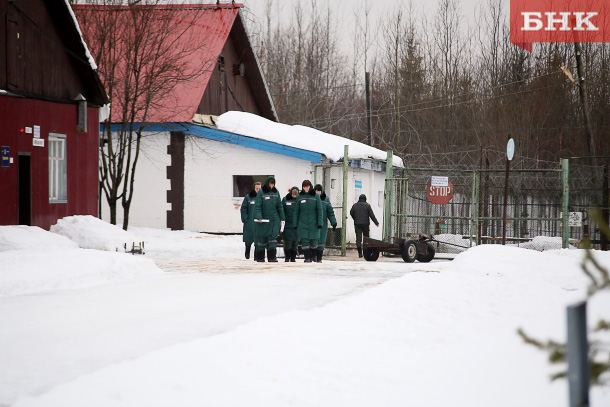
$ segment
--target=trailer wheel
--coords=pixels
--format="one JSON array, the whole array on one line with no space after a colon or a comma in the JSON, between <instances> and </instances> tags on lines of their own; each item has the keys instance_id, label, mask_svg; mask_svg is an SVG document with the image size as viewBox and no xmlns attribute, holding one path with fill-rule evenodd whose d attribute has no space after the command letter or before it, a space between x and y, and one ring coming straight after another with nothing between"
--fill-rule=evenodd
<instances>
[{"instance_id":1,"label":"trailer wheel","mask_svg":"<svg viewBox=\"0 0 610 407\"><path fill-rule=\"evenodd\" d=\"M379 251L371 249L365 247L364 249L363 247L363 257L364 257L366 261L376 261L379 257Z\"/></svg>"},{"instance_id":2,"label":"trailer wheel","mask_svg":"<svg viewBox=\"0 0 610 407\"><path fill-rule=\"evenodd\" d=\"M420 262L425 262L423 263L429 262L434 258L435 254L435 250L434 246L429 243L426 243L427 247L427 254L423 255L419 254L417 256L417 260Z\"/></svg>"},{"instance_id":3,"label":"trailer wheel","mask_svg":"<svg viewBox=\"0 0 610 407\"><path fill-rule=\"evenodd\" d=\"M404 261L408 263L410 263L414 262L417 256L417 251L416 242L413 240L408 240L403 243L403 244L401 248L401 255Z\"/></svg>"}]
</instances>

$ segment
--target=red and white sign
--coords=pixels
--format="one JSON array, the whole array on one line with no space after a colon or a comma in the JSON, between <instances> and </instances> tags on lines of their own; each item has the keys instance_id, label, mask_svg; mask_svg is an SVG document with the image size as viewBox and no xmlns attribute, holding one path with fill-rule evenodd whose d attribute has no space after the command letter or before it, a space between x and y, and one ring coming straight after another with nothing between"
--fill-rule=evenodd
<instances>
[{"instance_id":1,"label":"red and white sign","mask_svg":"<svg viewBox=\"0 0 610 407\"><path fill-rule=\"evenodd\" d=\"M446 204L450 202L453 196L453 185L449 181L447 186L433 186L430 180L427 185L427 196L430 202L434 204Z\"/></svg>"},{"instance_id":2,"label":"red and white sign","mask_svg":"<svg viewBox=\"0 0 610 407\"><path fill-rule=\"evenodd\" d=\"M531 52L533 42L547 43L598 42L610 42L610 2L602 0L510 0L510 41L515 44Z\"/></svg>"}]
</instances>

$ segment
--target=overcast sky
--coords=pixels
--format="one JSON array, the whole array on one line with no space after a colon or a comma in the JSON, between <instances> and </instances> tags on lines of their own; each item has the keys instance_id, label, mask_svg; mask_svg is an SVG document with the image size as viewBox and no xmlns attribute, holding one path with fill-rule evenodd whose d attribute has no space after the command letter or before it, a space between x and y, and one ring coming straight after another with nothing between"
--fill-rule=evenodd
<instances>
[{"instance_id":1,"label":"overcast sky","mask_svg":"<svg viewBox=\"0 0 610 407\"><path fill-rule=\"evenodd\" d=\"M409 0L276 0L242 0L246 10L248 20L256 20L261 27L265 19L266 4L272 1L274 10L280 9L283 24L289 23L295 5L300 2L305 10L309 9L312 1L316 2L319 9L325 9L330 3L331 11L339 22L338 31L346 33L343 37L342 44L346 54L350 54L353 47L353 33L355 29L356 13L363 18L365 6L370 6L370 24L374 26L381 18L386 18L392 14L402 2L408 9ZM475 22L475 9L482 4L486 4L488 0L459 0L463 21L463 29L466 30L466 25ZM430 18L435 14L439 0L411 0L414 11L419 14L414 19L419 21L423 12ZM510 5L509 0L505 0L506 4L505 9L507 13ZM271 16L275 20L278 13L274 11ZM251 35L255 30L250 27Z\"/></svg>"}]
</instances>

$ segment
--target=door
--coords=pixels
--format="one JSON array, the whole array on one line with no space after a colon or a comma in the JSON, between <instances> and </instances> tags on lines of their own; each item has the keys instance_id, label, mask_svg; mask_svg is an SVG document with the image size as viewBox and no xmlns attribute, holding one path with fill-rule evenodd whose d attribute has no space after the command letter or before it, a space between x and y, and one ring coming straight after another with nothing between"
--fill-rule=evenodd
<instances>
[{"instance_id":1,"label":"door","mask_svg":"<svg viewBox=\"0 0 610 407\"><path fill-rule=\"evenodd\" d=\"M20 155L18 157L18 210L19 224L24 225L31 226L31 157L28 155Z\"/></svg>"}]
</instances>

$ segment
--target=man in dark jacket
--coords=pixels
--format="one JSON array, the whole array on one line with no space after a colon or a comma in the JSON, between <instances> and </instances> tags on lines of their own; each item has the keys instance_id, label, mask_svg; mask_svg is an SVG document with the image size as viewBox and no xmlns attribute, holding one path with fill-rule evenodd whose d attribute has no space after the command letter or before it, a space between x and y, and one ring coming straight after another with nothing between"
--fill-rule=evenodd
<instances>
[{"instance_id":1,"label":"man in dark jacket","mask_svg":"<svg viewBox=\"0 0 610 407\"><path fill-rule=\"evenodd\" d=\"M295 262L297 252L298 240L298 235L296 227L298 225L294 224L294 211L297 204L297 197L299 190L297 186L293 186L287 195L282 199L282 203L285 214L286 222L283 234L283 239L285 258L285 262Z\"/></svg>"},{"instance_id":2,"label":"man in dark jacket","mask_svg":"<svg viewBox=\"0 0 610 407\"><path fill-rule=\"evenodd\" d=\"M254 220L255 230L255 241L256 245L255 250L256 262L265 262L265 249L267 249L268 262L277 262L277 238L284 225L285 217L279 193L275 186L275 177L267 177L265 183L255 198Z\"/></svg>"},{"instance_id":3,"label":"man in dark jacket","mask_svg":"<svg viewBox=\"0 0 610 407\"><path fill-rule=\"evenodd\" d=\"M297 226L298 238L300 239L305 259L305 263L310 263L313 259L322 227L322 204L319 195L316 194L309 180L304 180L302 184L302 189L297 198L297 204L294 213L294 222Z\"/></svg>"},{"instance_id":4,"label":"man in dark jacket","mask_svg":"<svg viewBox=\"0 0 610 407\"><path fill-rule=\"evenodd\" d=\"M259 190L261 189L261 182L256 182L253 187L252 191L245 196L240 209L243 226L243 241L245 244L245 258L249 260L250 254L251 246L254 241L254 224L253 220L254 216L254 211L255 199Z\"/></svg>"},{"instance_id":5,"label":"man in dark jacket","mask_svg":"<svg viewBox=\"0 0 610 407\"><path fill-rule=\"evenodd\" d=\"M314 261L321 263L324 249L327 238L328 226L328 221L330 221L333 231L336 229L337 223L333 208L330 202L329 197L325 194L323 186L321 184L317 184L314 188L316 192L320 197L322 205L323 219L323 226L320 232L320 238L319 238L316 252L316 257Z\"/></svg>"},{"instance_id":6,"label":"man in dark jacket","mask_svg":"<svg viewBox=\"0 0 610 407\"><path fill-rule=\"evenodd\" d=\"M362 193L359 197L359 201L353 205L350 211L350 214L353 219L356 233L356 243L359 257L362 257L362 243L363 235L369 237L370 218L374 222L377 227L379 227L379 223L376 218L370 205L366 201L366 196Z\"/></svg>"}]
</instances>

